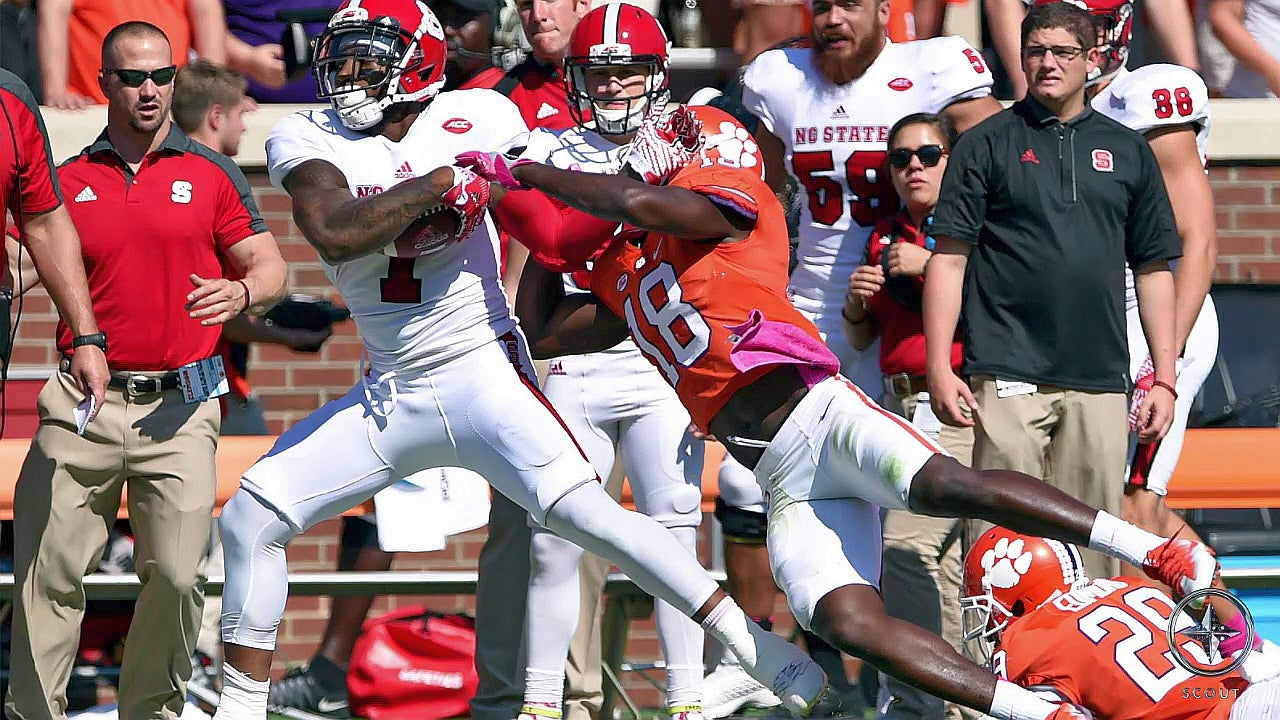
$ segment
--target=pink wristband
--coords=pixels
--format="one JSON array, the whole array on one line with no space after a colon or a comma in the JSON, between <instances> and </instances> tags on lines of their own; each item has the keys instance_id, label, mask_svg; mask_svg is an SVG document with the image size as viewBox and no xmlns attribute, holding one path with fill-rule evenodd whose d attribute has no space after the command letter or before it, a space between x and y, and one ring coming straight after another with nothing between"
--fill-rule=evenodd
<instances>
[{"instance_id":1,"label":"pink wristband","mask_svg":"<svg viewBox=\"0 0 1280 720\"><path fill-rule=\"evenodd\" d=\"M1224 657L1228 657L1245 648L1247 643L1250 648L1256 648L1261 647L1261 641L1255 632L1246 627L1242 613L1238 613L1223 625L1237 631L1237 634L1220 642L1219 647L1220 651Z\"/></svg>"}]
</instances>

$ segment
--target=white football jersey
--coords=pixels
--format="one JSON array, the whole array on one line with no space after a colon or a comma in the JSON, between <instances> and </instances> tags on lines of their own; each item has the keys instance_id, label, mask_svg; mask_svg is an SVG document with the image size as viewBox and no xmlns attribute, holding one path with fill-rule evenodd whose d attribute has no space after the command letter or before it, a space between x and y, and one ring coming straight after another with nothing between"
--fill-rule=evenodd
<instances>
[{"instance_id":1,"label":"white football jersey","mask_svg":"<svg viewBox=\"0 0 1280 720\"><path fill-rule=\"evenodd\" d=\"M1169 64L1153 64L1130 71L1122 68L1110 82L1091 100L1093 109L1142 134L1157 128L1192 124L1196 133L1196 143L1202 164L1207 165L1207 146L1210 129L1209 102L1207 87L1199 75L1187 67ZM1126 265L1126 308L1131 311L1137 307L1136 289L1132 272Z\"/></svg>"},{"instance_id":2,"label":"white football jersey","mask_svg":"<svg viewBox=\"0 0 1280 720\"><path fill-rule=\"evenodd\" d=\"M320 260L324 270L350 310L374 367L384 371L420 369L453 359L510 331L516 327L499 281L498 235L488 217L472 236L425 257L396 259L377 252L332 266ZM351 193L357 197L375 194L453 162L456 154L471 150L496 152L527 144L528 130L516 106L502 94L486 89L472 89L441 93L425 108L399 143L378 135L365 135L345 128L331 109L299 111L283 119L271 130L266 145L270 181L279 188L290 171L308 160L322 160L336 166L345 176Z\"/></svg>"},{"instance_id":3,"label":"white football jersey","mask_svg":"<svg viewBox=\"0 0 1280 720\"><path fill-rule=\"evenodd\" d=\"M900 204L884 161L889 130L901 117L918 112L939 112L951 103L990 95L992 76L981 55L960 37L941 37L917 42L888 43L863 76L841 87L832 83L816 68L811 49L777 49L762 54L749 65L744 78L743 103L785 145L786 166L806 190L799 231L798 265L791 278L791 294L839 310L851 272L862 263L867 239L877 221L896 212Z\"/></svg>"},{"instance_id":4,"label":"white football jersey","mask_svg":"<svg viewBox=\"0 0 1280 720\"><path fill-rule=\"evenodd\" d=\"M563 169L599 174L615 174L621 170L629 149L629 145L617 145L593 131L577 126L557 131L537 127L530 133L529 144L521 157ZM588 271L564 275L564 285L566 293L579 293L590 292L589 285L590 262ZM619 360L618 354L631 354L642 357L638 348L630 338L601 353L593 353L586 355L609 355L604 360L610 363Z\"/></svg>"}]
</instances>

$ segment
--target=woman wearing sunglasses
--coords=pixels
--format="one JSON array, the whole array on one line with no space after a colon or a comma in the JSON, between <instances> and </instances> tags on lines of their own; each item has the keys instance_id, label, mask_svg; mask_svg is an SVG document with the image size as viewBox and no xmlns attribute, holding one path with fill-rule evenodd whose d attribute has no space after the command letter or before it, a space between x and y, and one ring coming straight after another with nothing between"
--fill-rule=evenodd
<instances>
[{"instance_id":1,"label":"woman wearing sunglasses","mask_svg":"<svg viewBox=\"0 0 1280 720\"><path fill-rule=\"evenodd\" d=\"M890 176L904 207L898 215L882 220L869 237L865 263L852 273L842 310L844 334L853 347L862 351L880 336L880 366L886 385L881 405L909 420L963 463L970 463L974 430L940 424L931 411L925 378L925 344L921 309L925 267L931 255L932 240L927 234L956 130L945 116L923 113L905 116L890 129L887 158ZM889 613L940 635L959 649L960 617L958 601L961 564L958 519L916 516L906 511L888 510L883 522L882 593ZM944 702L896 680L882 677L881 708L890 695L905 717L944 717ZM952 366L958 368L962 357L958 340L952 348ZM958 707L947 707L946 718L959 717Z\"/></svg>"}]
</instances>

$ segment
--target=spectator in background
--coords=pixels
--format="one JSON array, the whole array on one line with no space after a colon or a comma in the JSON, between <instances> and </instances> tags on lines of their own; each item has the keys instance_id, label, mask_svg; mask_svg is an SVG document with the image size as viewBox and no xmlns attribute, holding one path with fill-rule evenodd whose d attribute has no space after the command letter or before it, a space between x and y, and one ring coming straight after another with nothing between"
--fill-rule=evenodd
<instances>
[{"instance_id":1,"label":"spectator in background","mask_svg":"<svg viewBox=\"0 0 1280 720\"><path fill-rule=\"evenodd\" d=\"M926 274L924 302L928 386L932 407L943 422L962 427L976 423L962 411L962 399L977 417L973 456L975 468L1029 471L1042 478L1051 467L1053 484L1076 498L1114 514L1120 511L1128 432L1129 354L1126 333L1123 268L1126 263L1134 272L1139 310L1154 368L1154 386L1136 411L1138 440L1151 443L1167 433L1173 417L1176 350L1174 288L1168 261L1180 255L1180 241L1158 165L1145 138L1087 106L1084 84L1100 63L1095 24L1088 11L1066 1L1034 7L1022 21L1023 68L1029 96L961 137L948 164L932 230L937 243ZM965 319L963 366L969 385L953 370L953 340L962 305ZM1085 560L1092 576L1117 575L1118 562L1089 551Z\"/></svg>"},{"instance_id":2,"label":"spectator in background","mask_svg":"<svg viewBox=\"0 0 1280 720\"><path fill-rule=\"evenodd\" d=\"M1199 70L1199 60L1191 11L1186 0L1143 0L1142 6L1146 20L1145 26L1153 33L1168 62ZM992 44L1013 88L1011 100L1021 100L1027 92L1027 79L1019 70L1022 66L1020 36L1020 24L1032 0L982 0ZM1129 0L1110 0L1110 5L1118 7Z\"/></svg>"},{"instance_id":3,"label":"spectator in background","mask_svg":"<svg viewBox=\"0 0 1280 720\"><path fill-rule=\"evenodd\" d=\"M1280 95L1280 0L1210 0L1207 14L1214 33L1237 61L1234 69L1222 89L1223 96L1233 98L1274 98Z\"/></svg>"},{"instance_id":4,"label":"spectator in background","mask_svg":"<svg viewBox=\"0 0 1280 720\"><path fill-rule=\"evenodd\" d=\"M328 10L330 15L339 5L338 0L224 0L227 36L227 64L249 78L248 95L258 102L275 103L319 103L316 93L316 80L308 69L304 77L287 78L280 42L286 28L286 22L277 18L277 13L304 10ZM302 24L309 38L314 38L324 30L328 15L320 20Z\"/></svg>"},{"instance_id":5,"label":"spectator in background","mask_svg":"<svg viewBox=\"0 0 1280 720\"><path fill-rule=\"evenodd\" d=\"M171 64L180 67L188 63L190 51L210 62L222 65L225 61L225 26L222 6L219 0L130 0L126 3L107 0L41 0L37 6L37 45L44 104L58 109L80 109L93 104L105 104L107 100L98 82L98 55L108 31L127 21L144 21L159 27L170 40L172 51Z\"/></svg>"},{"instance_id":6,"label":"spectator in background","mask_svg":"<svg viewBox=\"0 0 1280 720\"><path fill-rule=\"evenodd\" d=\"M216 483L214 463L219 417L217 402L219 358L215 354L221 323L244 311L268 308L284 287L285 265L259 214L244 176L228 159L187 138L168 118L173 80L172 50L159 27L135 20L107 31L101 50L101 91L109 98L106 129L91 146L58 169L59 182L75 195L69 211L84 239L82 250L95 312L103 321L101 333L83 338L59 322L57 346L64 360L41 394L41 419L15 488L16 577L8 716L23 718L61 717L83 609L82 574L101 556L126 483L130 523L135 533L135 563L142 586L121 665L119 714L128 719L180 715L203 602L201 570L210 530ZM86 425L76 417L80 394L67 371L84 351L94 355L104 349L113 374L98 418ZM221 277L224 257L244 275L239 282Z\"/></svg>"},{"instance_id":7,"label":"spectator in background","mask_svg":"<svg viewBox=\"0 0 1280 720\"><path fill-rule=\"evenodd\" d=\"M39 104L42 98L41 85L36 52L36 13L31 0L0 0L0 69L7 70L15 75L25 83Z\"/></svg>"},{"instance_id":8,"label":"spectator in background","mask_svg":"<svg viewBox=\"0 0 1280 720\"><path fill-rule=\"evenodd\" d=\"M958 135L946 116L921 112L902 118L888 133L888 163L893 184L904 205L901 213L878 223L868 240L865 263L852 274L842 310L846 338L855 349L864 350L880 337L880 367L886 381L881 406L904 417L963 464L972 464L973 429L940 424L930 409L925 373L926 357L921 304L925 267L932 255L928 230L950 152ZM913 514L905 510L888 509L884 514L881 589L887 612L943 637L959 651L961 647L959 599L961 567L960 520ZM960 707L943 701L887 675L881 677L880 717L896 720L936 720L944 716L960 720ZM951 366L958 369L962 350L958 339L951 346Z\"/></svg>"}]
</instances>

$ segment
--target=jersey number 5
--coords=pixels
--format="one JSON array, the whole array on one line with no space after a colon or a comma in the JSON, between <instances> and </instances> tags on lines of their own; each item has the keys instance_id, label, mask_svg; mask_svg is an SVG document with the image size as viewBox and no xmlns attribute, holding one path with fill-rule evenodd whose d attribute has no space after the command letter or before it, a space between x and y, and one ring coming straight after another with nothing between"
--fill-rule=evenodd
<instances>
[{"instance_id":1,"label":"jersey number 5","mask_svg":"<svg viewBox=\"0 0 1280 720\"><path fill-rule=\"evenodd\" d=\"M1164 629L1169 623L1175 607L1166 595L1153 587L1138 587L1125 593L1122 597L1125 607L1110 605L1099 605L1078 620L1078 629L1093 643L1098 644L1112 632L1124 634L1114 645L1114 657L1116 664L1153 703L1157 702L1175 687L1192 678L1192 674L1174 661L1171 649L1159 654L1151 650L1155 639L1151 628ZM1208 665L1209 661L1202 647L1189 639L1180 648L1192 655L1196 661ZM1187 615L1180 613L1174 630L1182 630L1194 624Z\"/></svg>"},{"instance_id":2,"label":"jersey number 5","mask_svg":"<svg viewBox=\"0 0 1280 720\"><path fill-rule=\"evenodd\" d=\"M1173 116L1174 112L1183 117L1190 116L1194 109L1193 101L1188 89L1180 86L1171 92L1167 89L1157 89L1153 91L1152 98L1155 102L1155 116L1160 119L1167 119Z\"/></svg>"},{"instance_id":3,"label":"jersey number 5","mask_svg":"<svg viewBox=\"0 0 1280 720\"><path fill-rule=\"evenodd\" d=\"M853 222L862 227L872 227L878 220L897 211L898 198L886 171L886 153L879 151L859 151L851 154L844 164L845 180L850 192L849 211ZM838 179L824 175L834 169L832 151L794 152L792 159L793 170L806 191L808 206L813 222L820 225L834 226L844 214L844 193Z\"/></svg>"},{"instance_id":4,"label":"jersey number 5","mask_svg":"<svg viewBox=\"0 0 1280 720\"><path fill-rule=\"evenodd\" d=\"M664 261L655 265L651 271L639 278L635 303L630 295L624 299L624 316L634 340L643 353L655 361L670 384L674 387L679 377L675 364L688 368L709 349L711 331L706 321L691 304L685 302L672 265ZM641 329L634 305L639 305L641 315L650 327L656 330L667 352L662 352Z\"/></svg>"}]
</instances>

